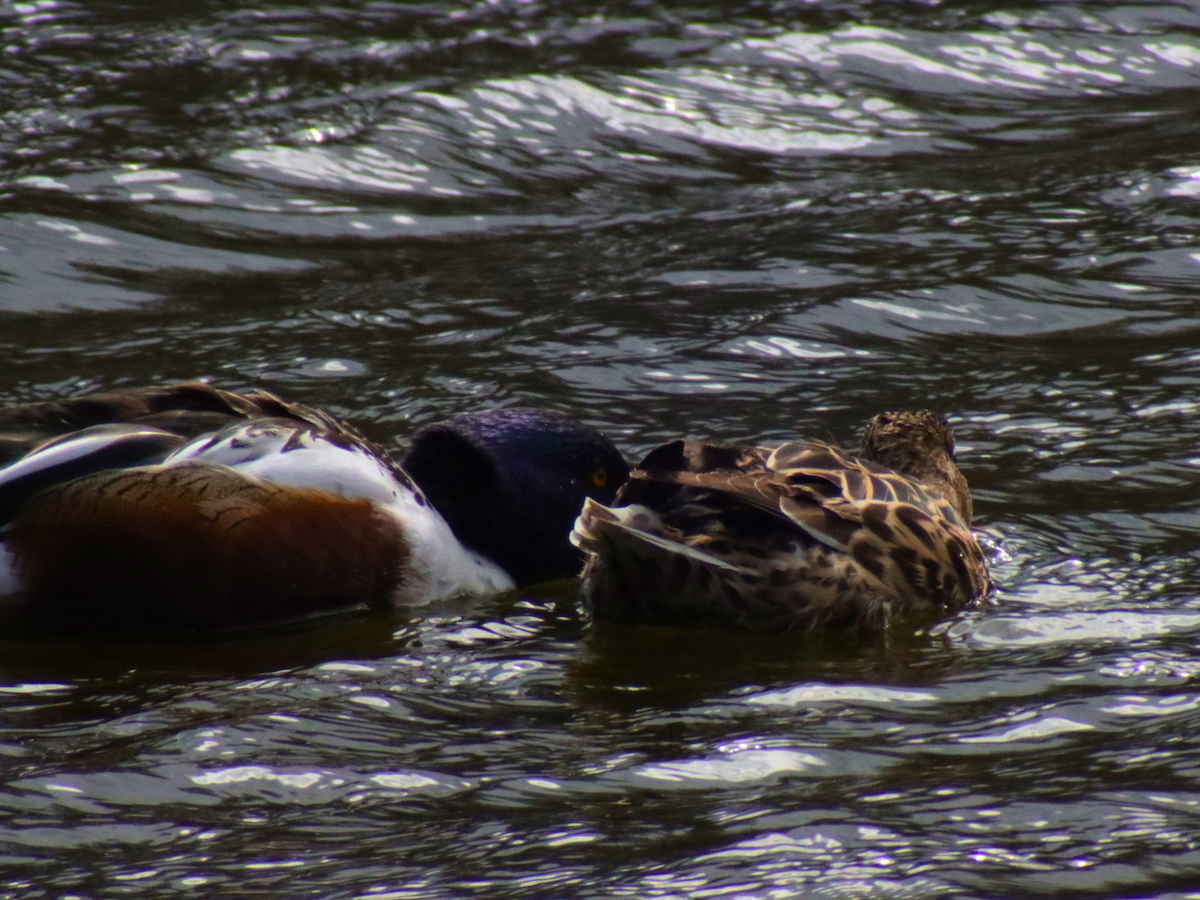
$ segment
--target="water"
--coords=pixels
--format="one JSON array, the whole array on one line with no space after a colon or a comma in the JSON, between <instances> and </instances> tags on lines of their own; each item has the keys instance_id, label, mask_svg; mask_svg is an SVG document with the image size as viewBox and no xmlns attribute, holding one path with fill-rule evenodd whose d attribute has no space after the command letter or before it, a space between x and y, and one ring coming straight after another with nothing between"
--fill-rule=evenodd
<instances>
[{"instance_id":1,"label":"water","mask_svg":"<svg viewBox=\"0 0 1200 900\"><path fill-rule=\"evenodd\" d=\"M1200 6L1183 3L1011 3L477 4L0 3L0 402L202 377L233 388L261 385L344 415L396 449L414 428L462 410L520 401L575 414L611 434L631 458L680 433L771 441L808 434L849 442L877 410L929 405L952 413L999 591L995 603L916 635L801 640L592 626L580 616L571 583L244 643L107 646L0 642L0 897L581 898L1200 897L1200 539L1200 306Z\"/></svg>"}]
</instances>

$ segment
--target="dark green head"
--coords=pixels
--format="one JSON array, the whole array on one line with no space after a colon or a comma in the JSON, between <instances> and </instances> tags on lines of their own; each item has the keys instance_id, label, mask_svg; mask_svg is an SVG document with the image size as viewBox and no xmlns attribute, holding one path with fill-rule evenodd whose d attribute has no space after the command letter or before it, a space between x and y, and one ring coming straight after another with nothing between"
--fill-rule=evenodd
<instances>
[{"instance_id":1,"label":"dark green head","mask_svg":"<svg viewBox=\"0 0 1200 900\"><path fill-rule=\"evenodd\" d=\"M465 546L492 559L522 585L577 575L582 567L582 555L569 543L570 530L587 496L608 505L628 476L628 466L615 446L595 429L558 414L517 407L460 416L419 431L403 465Z\"/></svg>"}]
</instances>

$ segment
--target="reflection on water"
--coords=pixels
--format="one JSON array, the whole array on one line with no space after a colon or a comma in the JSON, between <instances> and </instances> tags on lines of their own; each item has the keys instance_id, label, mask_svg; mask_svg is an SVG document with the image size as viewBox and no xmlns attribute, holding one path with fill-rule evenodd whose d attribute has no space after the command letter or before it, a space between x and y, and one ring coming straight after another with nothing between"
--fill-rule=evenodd
<instances>
[{"instance_id":1,"label":"reflection on water","mask_svg":"<svg viewBox=\"0 0 1200 900\"><path fill-rule=\"evenodd\" d=\"M348 416L393 448L423 424L483 404L531 403L581 416L614 436L631 457L678 433L771 441L805 434L854 444L860 425L881 408L935 406L952 414L999 593L994 603L915 635L766 637L588 625L569 586L223 645L0 645L0 897L212 895L381 898L1185 896L1200 875L1194 831L1200 785L1197 608L1200 508L1197 333L1200 13L1186 4L901 5L872 1L738 7L509 3L330 6L91 4L38 0L0 5L0 402L196 377L270 388Z\"/></svg>"}]
</instances>

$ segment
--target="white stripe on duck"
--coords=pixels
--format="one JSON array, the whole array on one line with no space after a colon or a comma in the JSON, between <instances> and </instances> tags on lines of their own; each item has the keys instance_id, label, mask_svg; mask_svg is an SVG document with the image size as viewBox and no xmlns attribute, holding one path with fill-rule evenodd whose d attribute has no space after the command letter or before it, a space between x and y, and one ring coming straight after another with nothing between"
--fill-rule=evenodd
<instances>
[{"instance_id":1,"label":"white stripe on duck","mask_svg":"<svg viewBox=\"0 0 1200 900\"><path fill-rule=\"evenodd\" d=\"M427 602L457 595L484 594L577 574L582 560L568 541L571 523L587 497L610 503L628 473L618 450L595 430L560 415L515 408L461 416L418 432L402 467L349 425L325 413L260 391L237 395L198 383L28 404L0 411L0 473L0 633L20 631L114 635L216 634L297 622L356 609Z\"/></svg>"}]
</instances>

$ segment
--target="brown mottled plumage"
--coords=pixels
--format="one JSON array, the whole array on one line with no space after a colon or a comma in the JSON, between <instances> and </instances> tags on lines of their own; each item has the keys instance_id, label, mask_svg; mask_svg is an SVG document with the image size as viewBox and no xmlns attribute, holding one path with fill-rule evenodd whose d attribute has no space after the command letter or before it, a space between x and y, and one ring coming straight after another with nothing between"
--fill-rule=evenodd
<instances>
[{"instance_id":1,"label":"brown mottled plumage","mask_svg":"<svg viewBox=\"0 0 1200 900\"><path fill-rule=\"evenodd\" d=\"M858 457L820 442L790 442L774 449L679 440L650 452L610 508L588 500L571 539L590 556L583 575L583 602L599 618L630 622L743 628L762 631L811 630L838 624L876 630L903 616L955 611L987 595L991 588L984 557L970 530L971 502L965 479L955 465L953 431L944 418L933 413L885 412L868 424Z\"/></svg>"}]
</instances>

